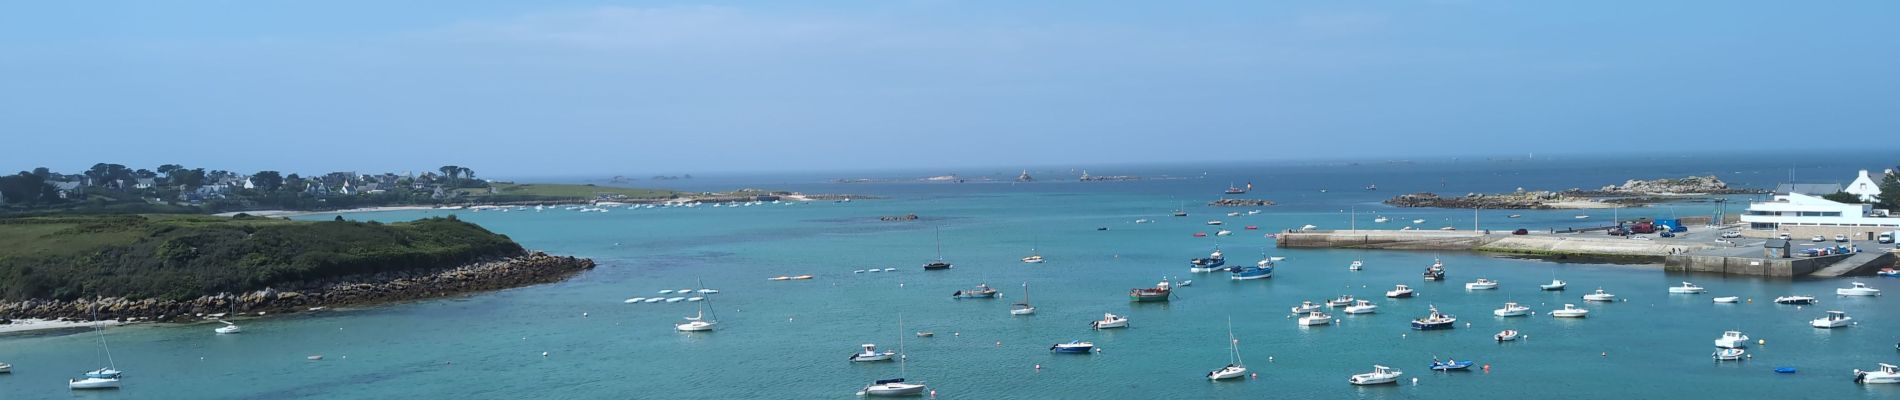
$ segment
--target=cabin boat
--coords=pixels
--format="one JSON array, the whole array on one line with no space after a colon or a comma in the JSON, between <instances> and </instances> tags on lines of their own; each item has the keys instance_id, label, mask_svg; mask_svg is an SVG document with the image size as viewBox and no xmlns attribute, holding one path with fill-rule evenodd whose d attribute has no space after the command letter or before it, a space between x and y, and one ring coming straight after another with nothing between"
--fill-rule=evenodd
<instances>
[{"instance_id":1,"label":"cabin boat","mask_svg":"<svg viewBox=\"0 0 1900 400\"><path fill-rule=\"evenodd\" d=\"M1590 310L1576 307L1574 304L1565 304L1562 309L1550 311L1550 316L1558 318L1586 318Z\"/></svg>"},{"instance_id":2,"label":"cabin boat","mask_svg":"<svg viewBox=\"0 0 1900 400\"><path fill-rule=\"evenodd\" d=\"M1230 269L1230 280L1250 280L1271 278L1274 271L1273 263L1270 260L1264 259L1258 262L1256 266L1251 266L1237 267Z\"/></svg>"},{"instance_id":3,"label":"cabin boat","mask_svg":"<svg viewBox=\"0 0 1900 400\"><path fill-rule=\"evenodd\" d=\"M1432 305L1429 315L1413 320L1411 324L1413 329L1418 330L1433 330L1454 329L1456 320L1455 316L1441 313Z\"/></svg>"},{"instance_id":4,"label":"cabin boat","mask_svg":"<svg viewBox=\"0 0 1900 400\"><path fill-rule=\"evenodd\" d=\"M1704 288L1689 282L1682 282L1680 286L1673 286L1668 289L1668 292L1672 294L1699 294L1705 292Z\"/></svg>"},{"instance_id":5,"label":"cabin boat","mask_svg":"<svg viewBox=\"0 0 1900 400\"><path fill-rule=\"evenodd\" d=\"M1359 314L1376 313L1378 306L1375 304L1367 300L1359 300L1353 305L1345 308L1344 312L1348 314Z\"/></svg>"},{"instance_id":6,"label":"cabin boat","mask_svg":"<svg viewBox=\"0 0 1900 400\"><path fill-rule=\"evenodd\" d=\"M1130 290L1129 296L1132 301L1139 302L1164 302L1168 301L1171 294L1171 283L1165 278L1151 288L1136 288Z\"/></svg>"},{"instance_id":7,"label":"cabin boat","mask_svg":"<svg viewBox=\"0 0 1900 400\"><path fill-rule=\"evenodd\" d=\"M1100 329L1123 328L1127 327L1129 319L1125 317L1110 313L1105 313L1103 319L1091 322L1091 329Z\"/></svg>"},{"instance_id":8,"label":"cabin boat","mask_svg":"<svg viewBox=\"0 0 1900 400\"><path fill-rule=\"evenodd\" d=\"M1719 348L1739 348L1746 347L1749 337L1740 331L1725 331L1720 338L1714 340L1715 346Z\"/></svg>"},{"instance_id":9,"label":"cabin boat","mask_svg":"<svg viewBox=\"0 0 1900 400\"><path fill-rule=\"evenodd\" d=\"M1090 342L1076 340L1066 343L1061 343L1055 344L1050 347L1050 351L1057 353L1082 354L1086 354L1090 353L1095 349L1094 345Z\"/></svg>"},{"instance_id":10,"label":"cabin boat","mask_svg":"<svg viewBox=\"0 0 1900 400\"><path fill-rule=\"evenodd\" d=\"M945 270L953 268L952 264L942 260L936 260L938 261L933 261L923 264L922 268L927 271L934 270Z\"/></svg>"},{"instance_id":11,"label":"cabin boat","mask_svg":"<svg viewBox=\"0 0 1900 400\"><path fill-rule=\"evenodd\" d=\"M1494 339L1499 342L1513 341L1520 337L1520 333L1516 330L1506 329L1494 335Z\"/></svg>"},{"instance_id":12,"label":"cabin boat","mask_svg":"<svg viewBox=\"0 0 1900 400\"><path fill-rule=\"evenodd\" d=\"M1194 258L1190 260L1190 272L1211 272L1217 270L1224 269L1224 256L1217 246L1206 258Z\"/></svg>"},{"instance_id":13,"label":"cabin boat","mask_svg":"<svg viewBox=\"0 0 1900 400\"><path fill-rule=\"evenodd\" d=\"M1363 269L1363 265L1362 261L1356 260L1349 264L1348 270L1353 271L1359 271Z\"/></svg>"},{"instance_id":14,"label":"cabin boat","mask_svg":"<svg viewBox=\"0 0 1900 400\"><path fill-rule=\"evenodd\" d=\"M1038 255L1030 255L1032 256L1023 257L1022 260L1023 263L1042 263L1046 261L1042 256Z\"/></svg>"},{"instance_id":15,"label":"cabin boat","mask_svg":"<svg viewBox=\"0 0 1900 400\"><path fill-rule=\"evenodd\" d=\"M1328 325L1333 321L1333 317L1318 311L1312 311L1309 314L1298 319L1299 326L1315 326Z\"/></svg>"},{"instance_id":16,"label":"cabin boat","mask_svg":"<svg viewBox=\"0 0 1900 400\"><path fill-rule=\"evenodd\" d=\"M1355 301L1354 297L1350 295L1342 295L1332 300L1327 301L1326 305L1331 308L1338 308L1352 305Z\"/></svg>"},{"instance_id":17,"label":"cabin boat","mask_svg":"<svg viewBox=\"0 0 1900 400\"><path fill-rule=\"evenodd\" d=\"M1599 288L1593 293L1587 294L1583 296L1584 301L1605 302L1613 302L1616 296Z\"/></svg>"},{"instance_id":18,"label":"cabin boat","mask_svg":"<svg viewBox=\"0 0 1900 400\"><path fill-rule=\"evenodd\" d=\"M1216 226L1225 224L1224 223L1224 222L1220 220L1210 220L1206 222L1206 225Z\"/></svg>"},{"instance_id":19,"label":"cabin boat","mask_svg":"<svg viewBox=\"0 0 1900 400\"><path fill-rule=\"evenodd\" d=\"M953 293L953 298L996 298L999 292L985 283L981 283L972 289L959 290Z\"/></svg>"},{"instance_id":20,"label":"cabin boat","mask_svg":"<svg viewBox=\"0 0 1900 400\"><path fill-rule=\"evenodd\" d=\"M1507 302L1503 308L1494 310L1494 315L1501 317L1526 316L1532 311L1529 307L1513 302Z\"/></svg>"},{"instance_id":21,"label":"cabin boat","mask_svg":"<svg viewBox=\"0 0 1900 400\"><path fill-rule=\"evenodd\" d=\"M1852 318L1848 316L1842 311L1828 311L1826 316L1811 321L1811 327L1827 329L1842 327L1846 326L1852 323Z\"/></svg>"},{"instance_id":22,"label":"cabin boat","mask_svg":"<svg viewBox=\"0 0 1900 400\"><path fill-rule=\"evenodd\" d=\"M1352 375L1349 379L1349 383L1356 385L1370 385L1394 383L1404 372L1380 365L1375 365L1373 371L1367 373Z\"/></svg>"},{"instance_id":23,"label":"cabin boat","mask_svg":"<svg viewBox=\"0 0 1900 400\"><path fill-rule=\"evenodd\" d=\"M1551 283L1547 284L1539 285L1540 289L1546 291L1560 291L1564 290L1567 286L1567 282L1560 280L1553 279Z\"/></svg>"},{"instance_id":24,"label":"cabin boat","mask_svg":"<svg viewBox=\"0 0 1900 400\"><path fill-rule=\"evenodd\" d=\"M1384 297L1393 298L1412 298L1415 294L1414 290L1405 285L1401 284L1396 286L1395 289L1386 292Z\"/></svg>"},{"instance_id":25,"label":"cabin boat","mask_svg":"<svg viewBox=\"0 0 1900 400\"><path fill-rule=\"evenodd\" d=\"M1878 371L1863 371L1856 369L1853 371L1855 375L1855 382L1865 384L1885 384L1900 383L1900 367L1890 364L1880 363Z\"/></svg>"},{"instance_id":26,"label":"cabin boat","mask_svg":"<svg viewBox=\"0 0 1900 400\"><path fill-rule=\"evenodd\" d=\"M1425 271L1423 275L1425 280L1430 281L1437 281L1445 279L1445 270L1441 261L1435 259L1433 264Z\"/></svg>"},{"instance_id":27,"label":"cabin boat","mask_svg":"<svg viewBox=\"0 0 1900 400\"><path fill-rule=\"evenodd\" d=\"M1310 301L1304 301L1299 305L1291 308L1290 313L1296 315L1314 312L1320 309L1320 305Z\"/></svg>"},{"instance_id":28,"label":"cabin boat","mask_svg":"<svg viewBox=\"0 0 1900 400\"><path fill-rule=\"evenodd\" d=\"M1480 278L1475 281L1465 284L1466 290L1487 290L1496 289L1498 286L1498 282L1484 278Z\"/></svg>"},{"instance_id":29,"label":"cabin boat","mask_svg":"<svg viewBox=\"0 0 1900 400\"><path fill-rule=\"evenodd\" d=\"M1836 288L1836 294L1842 296L1880 296L1881 290L1872 288L1865 284L1860 282L1852 282L1850 288Z\"/></svg>"},{"instance_id":30,"label":"cabin boat","mask_svg":"<svg viewBox=\"0 0 1900 400\"><path fill-rule=\"evenodd\" d=\"M1378 223L1384 223L1389 221L1389 217L1379 216L1373 220L1373 222Z\"/></svg>"},{"instance_id":31,"label":"cabin boat","mask_svg":"<svg viewBox=\"0 0 1900 400\"><path fill-rule=\"evenodd\" d=\"M863 351L859 353L853 354L849 357L849 361L854 362L868 362L889 361L893 359L895 352L889 351L878 352L876 348L876 344L862 344Z\"/></svg>"},{"instance_id":32,"label":"cabin boat","mask_svg":"<svg viewBox=\"0 0 1900 400\"><path fill-rule=\"evenodd\" d=\"M1815 303L1816 299L1811 296L1792 295L1775 298L1774 302L1779 304L1796 305L1810 305Z\"/></svg>"}]
</instances>

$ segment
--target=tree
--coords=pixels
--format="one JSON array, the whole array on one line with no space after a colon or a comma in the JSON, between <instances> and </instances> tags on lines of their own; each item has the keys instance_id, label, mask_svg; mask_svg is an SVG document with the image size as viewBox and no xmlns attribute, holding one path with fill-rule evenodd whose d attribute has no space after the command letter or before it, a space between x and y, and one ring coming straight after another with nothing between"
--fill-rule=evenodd
<instances>
[{"instance_id":1,"label":"tree","mask_svg":"<svg viewBox=\"0 0 1900 400\"><path fill-rule=\"evenodd\" d=\"M295 173L287 175L284 179L284 189L295 192L301 192L307 189L308 185L302 177Z\"/></svg>"},{"instance_id":2,"label":"tree","mask_svg":"<svg viewBox=\"0 0 1900 400\"><path fill-rule=\"evenodd\" d=\"M1842 191L1821 196L1827 200L1847 204L1858 204L1862 203L1860 196Z\"/></svg>"},{"instance_id":3,"label":"tree","mask_svg":"<svg viewBox=\"0 0 1900 400\"><path fill-rule=\"evenodd\" d=\"M38 167L33 170L31 174L43 180L49 179L51 174L50 170L46 167Z\"/></svg>"},{"instance_id":4,"label":"tree","mask_svg":"<svg viewBox=\"0 0 1900 400\"><path fill-rule=\"evenodd\" d=\"M446 165L438 168L438 171L442 172L451 182L455 180L463 169L462 167L451 165Z\"/></svg>"},{"instance_id":5,"label":"tree","mask_svg":"<svg viewBox=\"0 0 1900 400\"><path fill-rule=\"evenodd\" d=\"M1878 186L1881 192L1875 205L1879 208L1890 210L1900 210L1900 166L1896 166L1895 168L1887 172Z\"/></svg>"},{"instance_id":6,"label":"tree","mask_svg":"<svg viewBox=\"0 0 1900 400\"><path fill-rule=\"evenodd\" d=\"M138 178L144 179L148 179L157 178L158 174L150 170L143 169L139 169L134 171L134 175Z\"/></svg>"},{"instance_id":7,"label":"tree","mask_svg":"<svg viewBox=\"0 0 1900 400\"><path fill-rule=\"evenodd\" d=\"M284 179L278 171L260 171L252 175L251 182L259 189L268 192L275 191L284 184Z\"/></svg>"},{"instance_id":8,"label":"tree","mask_svg":"<svg viewBox=\"0 0 1900 400\"><path fill-rule=\"evenodd\" d=\"M0 196L4 196L8 203L32 204L39 203L56 202L58 198L56 189L36 175L26 172L22 172L16 175L0 177Z\"/></svg>"},{"instance_id":9,"label":"tree","mask_svg":"<svg viewBox=\"0 0 1900 400\"><path fill-rule=\"evenodd\" d=\"M203 168L199 168L187 170L182 168L175 171L176 177L173 182L186 190L194 190L204 185L208 173Z\"/></svg>"}]
</instances>

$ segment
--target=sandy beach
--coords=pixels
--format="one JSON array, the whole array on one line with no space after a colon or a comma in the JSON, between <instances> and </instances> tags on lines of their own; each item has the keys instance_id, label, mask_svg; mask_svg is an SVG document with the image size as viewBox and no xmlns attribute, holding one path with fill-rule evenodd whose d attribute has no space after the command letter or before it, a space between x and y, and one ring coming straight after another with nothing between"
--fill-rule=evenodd
<instances>
[{"instance_id":1,"label":"sandy beach","mask_svg":"<svg viewBox=\"0 0 1900 400\"><path fill-rule=\"evenodd\" d=\"M55 329L80 328L97 325L104 326L115 326L124 324L119 322L110 320L104 321L88 322L33 319L15 319L9 324L0 325L0 334Z\"/></svg>"}]
</instances>

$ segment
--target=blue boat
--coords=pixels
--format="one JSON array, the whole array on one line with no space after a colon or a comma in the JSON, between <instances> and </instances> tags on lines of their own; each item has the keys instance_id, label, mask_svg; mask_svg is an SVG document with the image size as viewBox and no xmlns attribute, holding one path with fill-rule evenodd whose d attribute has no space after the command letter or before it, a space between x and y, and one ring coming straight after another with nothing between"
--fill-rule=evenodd
<instances>
[{"instance_id":1,"label":"blue boat","mask_svg":"<svg viewBox=\"0 0 1900 400\"><path fill-rule=\"evenodd\" d=\"M1058 353L1088 354L1094 350L1093 342L1086 342L1077 340L1066 343L1059 343L1054 345L1049 349L1053 352Z\"/></svg>"},{"instance_id":2,"label":"blue boat","mask_svg":"<svg viewBox=\"0 0 1900 400\"><path fill-rule=\"evenodd\" d=\"M1454 359L1452 360L1441 361L1434 359L1430 366L1430 370L1439 371L1467 370L1475 363L1471 361L1459 361Z\"/></svg>"},{"instance_id":3,"label":"blue boat","mask_svg":"<svg viewBox=\"0 0 1900 400\"><path fill-rule=\"evenodd\" d=\"M1246 280L1270 278L1272 276L1274 268L1268 263L1263 261L1262 266L1254 266L1236 267L1232 269L1230 279L1235 280Z\"/></svg>"},{"instance_id":4,"label":"blue boat","mask_svg":"<svg viewBox=\"0 0 1900 400\"><path fill-rule=\"evenodd\" d=\"M1455 316L1440 313L1433 305L1428 316L1416 319L1412 323L1412 328L1416 330L1432 330L1453 329L1456 321Z\"/></svg>"},{"instance_id":5,"label":"blue boat","mask_svg":"<svg viewBox=\"0 0 1900 400\"><path fill-rule=\"evenodd\" d=\"M1210 272L1221 269L1225 262L1223 253L1217 247L1206 258L1194 258L1190 259L1191 266L1190 272Z\"/></svg>"},{"instance_id":6,"label":"blue boat","mask_svg":"<svg viewBox=\"0 0 1900 400\"><path fill-rule=\"evenodd\" d=\"M1796 368L1792 367L1780 367L1773 370L1777 373L1789 374L1796 373Z\"/></svg>"}]
</instances>

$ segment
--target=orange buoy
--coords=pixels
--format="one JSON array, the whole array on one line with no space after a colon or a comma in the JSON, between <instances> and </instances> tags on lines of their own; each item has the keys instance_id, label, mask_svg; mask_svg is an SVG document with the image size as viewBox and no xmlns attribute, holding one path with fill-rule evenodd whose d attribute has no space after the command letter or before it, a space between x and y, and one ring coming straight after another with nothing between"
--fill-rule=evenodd
<instances>
[{"instance_id":1,"label":"orange buoy","mask_svg":"<svg viewBox=\"0 0 1900 400\"><path fill-rule=\"evenodd\" d=\"M1489 364L1486 364L1482 366L1482 368L1483 372L1487 373L1489 372L1491 368Z\"/></svg>"}]
</instances>

